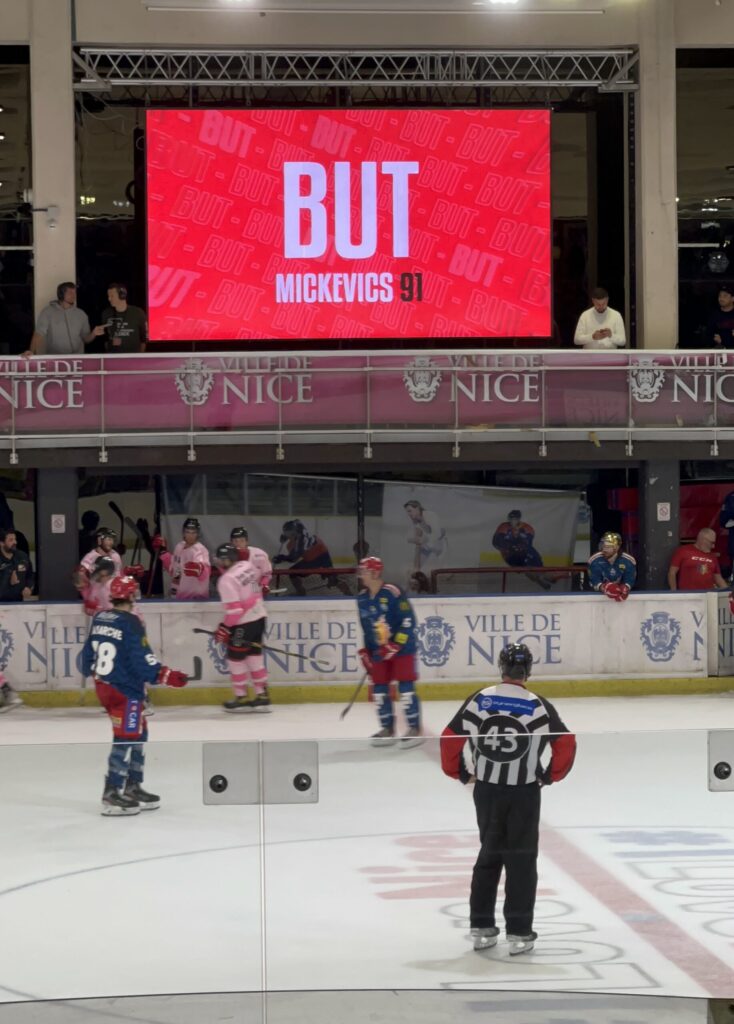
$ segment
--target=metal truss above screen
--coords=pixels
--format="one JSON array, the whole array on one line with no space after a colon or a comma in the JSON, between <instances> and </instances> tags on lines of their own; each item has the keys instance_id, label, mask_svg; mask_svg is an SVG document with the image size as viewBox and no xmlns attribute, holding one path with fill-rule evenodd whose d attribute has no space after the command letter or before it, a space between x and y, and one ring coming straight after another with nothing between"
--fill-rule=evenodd
<instances>
[{"instance_id":1,"label":"metal truss above screen","mask_svg":"<svg viewBox=\"0 0 734 1024\"><path fill-rule=\"evenodd\" d=\"M74 55L75 87L78 91L107 90L117 86L225 85L283 87L318 85L337 86L519 86L581 88L595 88L601 91L629 91L637 89L638 50L631 48L585 50L497 49L396 50L372 49L240 50L115 47L80 47Z\"/></svg>"}]
</instances>

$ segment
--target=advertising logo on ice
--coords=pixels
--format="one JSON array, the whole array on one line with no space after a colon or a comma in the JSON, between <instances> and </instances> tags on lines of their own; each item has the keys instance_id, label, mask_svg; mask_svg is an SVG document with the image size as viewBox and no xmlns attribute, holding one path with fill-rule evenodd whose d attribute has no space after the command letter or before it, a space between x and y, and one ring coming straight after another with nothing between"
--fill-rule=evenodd
<instances>
[{"instance_id":1,"label":"advertising logo on ice","mask_svg":"<svg viewBox=\"0 0 734 1024\"><path fill-rule=\"evenodd\" d=\"M455 645L456 637L456 628L439 616L428 616L424 622L419 625L416 631L416 637L419 656L425 666L443 666L448 662L451 651Z\"/></svg>"},{"instance_id":2,"label":"advertising logo on ice","mask_svg":"<svg viewBox=\"0 0 734 1024\"><path fill-rule=\"evenodd\" d=\"M655 662L670 661L673 657L681 637L681 627L680 622L665 611L652 613L650 618L644 620L641 626L640 637L645 649L648 659Z\"/></svg>"}]
</instances>

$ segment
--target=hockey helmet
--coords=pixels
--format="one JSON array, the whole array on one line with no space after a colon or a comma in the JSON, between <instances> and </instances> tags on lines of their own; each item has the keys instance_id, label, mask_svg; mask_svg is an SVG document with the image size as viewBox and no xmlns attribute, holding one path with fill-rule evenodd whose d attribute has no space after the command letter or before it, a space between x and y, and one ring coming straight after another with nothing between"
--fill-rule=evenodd
<instances>
[{"instance_id":1,"label":"hockey helmet","mask_svg":"<svg viewBox=\"0 0 734 1024\"><path fill-rule=\"evenodd\" d=\"M368 556L360 560L358 566L359 572L370 571L376 572L381 575L384 570L384 564L381 558L377 556Z\"/></svg>"},{"instance_id":2,"label":"hockey helmet","mask_svg":"<svg viewBox=\"0 0 734 1024\"><path fill-rule=\"evenodd\" d=\"M223 543L217 547L215 554L216 561L220 563L227 561L231 563L236 563L238 560L238 555L237 551L233 545L229 543Z\"/></svg>"},{"instance_id":3,"label":"hockey helmet","mask_svg":"<svg viewBox=\"0 0 734 1024\"><path fill-rule=\"evenodd\" d=\"M100 574L105 573L109 575L114 575L115 571L115 564L112 558L106 555L102 555L97 557L92 568L91 577L95 581L99 579Z\"/></svg>"},{"instance_id":4,"label":"hockey helmet","mask_svg":"<svg viewBox=\"0 0 734 1024\"><path fill-rule=\"evenodd\" d=\"M498 660L498 666L503 677L512 679L525 680L530 676L533 659L532 654L526 644L510 644L501 651Z\"/></svg>"},{"instance_id":5,"label":"hockey helmet","mask_svg":"<svg viewBox=\"0 0 734 1024\"><path fill-rule=\"evenodd\" d=\"M304 532L304 527L300 520L296 519L295 520L287 521L282 525L282 533L285 537Z\"/></svg>"},{"instance_id":6,"label":"hockey helmet","mask_svg":"<svg viewBox=\"0 0 734 1024\"><path fill-rule=\"evenodd\" d=\"M248 540L249 535L247 530L243 527L236 527L232 529L230 536L230 540L241 539Z\"/></svg>"},{"instance_id":7,"label":"hockey helmet","mask_svg":"<svg viewBox=\"0 0 734 1024\"><path fill-rule=\"evenodd\" d=\"M111 539L114 543L117 539L117 533L113 530L104 526L100 526L96 531L96 538L98 546L103 539Z\"/></svg>"},{"instance_id":8,"label":"hockey helmet","mask_svg":"<svg viewBox=\"0 0 734 1024\"><path fill-rule=\"evenodd\" d=\"M616 551L620 549L622 545L622 538L620 534L615 532L605 532L602 536L600 542L600 548L603 549L611 546Z\"/></svg>"},{"instance_id":9,"label":"hockey helmet","mask_svg":"<svg viewBox=\"0 0 734 1024\"><path fill-rule=\"evenodd\" d=\"M110 587L110 597L112 601L131 601L135 598L138 587L137 581L132 576L119 576L112 580Z\"/></svg>"},{"instance_id":10,"label":"hockey helmet","mask_svg":"<svg viewBox=\"0 0 734 1024\"><path fill-rule=\"evenodd\" d=\"M187 532L185 531L191 530L195 531L199 536L201 532L200 524L198 519L194 517L190 517L185 519L182 528L182 532Z\"/></svg>"},{"instance_id":11,"label":"hockey helmet","mask_svg":"<svg viewBox=\"0 0 734 1024\"><path fill-rule=\"evenodd\" d=\"M512 520L514 519L521 520L522 516L521 511L517 509L514 509L508 512L508 520Z\"/></svg>"}]
</instances>

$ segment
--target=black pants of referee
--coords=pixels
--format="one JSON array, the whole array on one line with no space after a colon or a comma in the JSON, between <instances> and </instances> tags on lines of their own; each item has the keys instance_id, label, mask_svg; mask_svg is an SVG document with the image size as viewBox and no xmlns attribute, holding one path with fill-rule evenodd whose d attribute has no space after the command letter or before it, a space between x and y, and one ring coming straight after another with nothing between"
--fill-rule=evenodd
<instances>
[{"instance_id":1,"label":"black pants of referee","mask_svg":"<svg viewBox=\"0 0 734 1024\"><path fill-rule=\"evenodd\" d=\"M495 928L495 909L498 887L503 867L505 871L504 917L507 934L526 936L532 931L537 885L537 865L540 807L540 787L537 783L519 786L501 786L477 781L474 785L474 799L481 843L481 849L473 870L470 901L470 927L475 928Z\"/></svg>"}]
</instances>

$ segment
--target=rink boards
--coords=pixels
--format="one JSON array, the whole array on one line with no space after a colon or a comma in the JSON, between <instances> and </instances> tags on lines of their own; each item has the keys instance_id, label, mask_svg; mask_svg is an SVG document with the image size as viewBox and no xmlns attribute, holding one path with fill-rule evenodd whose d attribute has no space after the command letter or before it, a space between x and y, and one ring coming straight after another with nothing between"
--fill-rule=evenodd
<instances>
[{"instance_id":1,"label":"rink boards","mask_svg":"<svg viewBox=\"0 0 734 1024\"><path fill-rule=\"evenodd\" d=\"M509 642L527 643L535 658L533 677L545 680L694 679L734 674L734 628L726 594L635 593L622 604L597 595L461 597L432 596L413 600L418 620L417 630L419 675L423 684L478 684L495 677L498 652ZM363 675L357 652L363 641L354 599L270 600L266 643L287 653L268 652L266 658L272 685L318 690L355 685ZM29 691L74 691L84 686L78 663L89 624L76 603L33 603L3 606L0 616L0 666L18 689ZM143 602L150 644L163 662L191 674L191 689L227 686L229 679L224 649L209 636L193 633L194 627L215 630L221 615L218 602Z\"/></svg>"}]
</instances>

